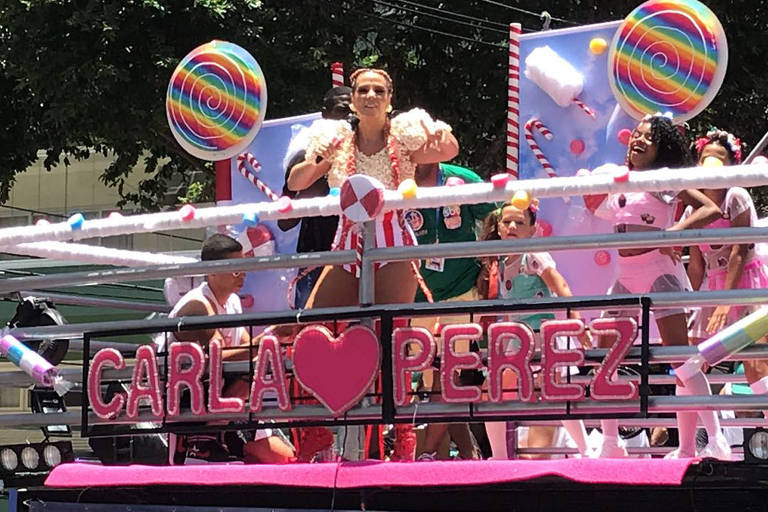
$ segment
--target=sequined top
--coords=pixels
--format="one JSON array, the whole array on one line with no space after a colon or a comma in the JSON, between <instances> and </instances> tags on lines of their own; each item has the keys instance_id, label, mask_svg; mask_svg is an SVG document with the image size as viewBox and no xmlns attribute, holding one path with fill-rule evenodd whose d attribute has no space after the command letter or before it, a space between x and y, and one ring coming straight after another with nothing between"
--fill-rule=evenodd
<instances>
[{"instance_id":1,"label":"sequined top","mask_svg":"<svg viewBox=\"0 0 768 512\"><path fill-rule=\"evenodd\" d=\"M324 145L336 146L336 150L331 159L331 166L327 174L329 187L339 187L346 180L348 171L349 151L355 151L355 172L376 178L388 189L395 189L397 185L391 165L390 157L386 146L373 155L367 155L352 144L346 143L355 135L350 125L345 121L324 120L313 124L310 128L310 141L306 153L306 158L311 161L318 156L319 148ZM439 129L450 131L450 126L443 122L434 120L422 109L414 109L394 117L390 123L390 132L395 140L395 155L399 163L400 181L414 178L416 165L411 159L411 154L422 147L427 142L427 136L421 124L422 120L431 131Z\"/></svg>"}]
</instances>

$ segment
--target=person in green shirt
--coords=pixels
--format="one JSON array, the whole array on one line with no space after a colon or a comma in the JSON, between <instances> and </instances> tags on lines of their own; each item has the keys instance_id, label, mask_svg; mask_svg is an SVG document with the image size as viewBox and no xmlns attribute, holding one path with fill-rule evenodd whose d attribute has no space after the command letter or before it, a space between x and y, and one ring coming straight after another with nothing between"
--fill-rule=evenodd
<instances>
[{"instance_id":1,"label":"person in green shirt","mask_svg":"<svg viewBox=\"0 0 768 512\"><path fill-rule=\"evenodd\" d=\"M473 241L477 240L476 227L497 205L489 203L469 205L451 205L440 208L429 208L405 211L405 217L416 235L419 245ZM434 258L422 261L421 272L429 287L436 302L458 297L470 291L475 285L480 266L476 258L466 258L452 259ZM470 169L459 166L441 163L442 164L422 165L417 167L415 178L419 186L442 186L458 178L465 183L476 183L484 181ZM417 302L427 301L422 292L418 289L416 297Z\"/></svg>"},{"instance_id":2,"label":"person in green shirt","mask_svg":"<svg viewBox=\"0 0 768 512\"><path fill-rule=\"evenodd\" d=\"M405 211L405 218L415 233L419 245L473 241L477 240L476 230L485 217L497 207L494 203L468 205L450 205L439 208L428 208ZM463 301L478 300L476 284L481 266L475 258L446 259L442 258L430 258L423 261L420 270L433 296L434 301ZM419 460L433 460L447 430L458 446L460 458L476 458L473 441L467 424L430 424L427 430ZM430 187L466 183L476 183L484 181L472 170L459 166L442 163L418 166L415 175L416 183L422 187ZM443 324L469 322L469 314L446 317L413 318L411 325L424 327L435 333ZM438 390L439 381L430 382L425 378L425 387L431 387L433 391ZM416 302L427 302L420 288L416 296ZM457 351L468 351L470 346L456 346ZM469 373L462 378L472 377Z\"/></svg>"}]
</instances>

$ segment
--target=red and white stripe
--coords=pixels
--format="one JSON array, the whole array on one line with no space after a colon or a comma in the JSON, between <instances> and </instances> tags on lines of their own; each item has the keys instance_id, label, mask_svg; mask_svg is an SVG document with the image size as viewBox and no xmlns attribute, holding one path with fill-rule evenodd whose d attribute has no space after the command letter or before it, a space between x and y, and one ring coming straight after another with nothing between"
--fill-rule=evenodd
<instances>
[{"instance_id":1,"label":"red and white stripe","mask_svg":"<svg viewBox=\"0 0 768 512\"><path fill-rule=\"evenodd\" d=\"M403 221L399 212L395 211L388 211L382 217L375 220L375 247L392 247L416 245L416 239L409 225ZM333 245L340 250L356 250L356 262L344 265L345 269L359 278L362 259L362 245L363 235L356 229L350 229L343 224L352 222L343 217ZM375 269L379 268L382 263L376 262Z\"/></svg>"},{"instance_id":2,"label":"red and white stripe","mask_svg":"<svg viewBox=\"0 0 768 512\"><path fill-rule=\"evenodd\" d=\"M258 178L254 174L260 172L262 166L250 152L241 153L237 158L238 162L238 169L242 176L243 176L266 195L271 201L277 201L281 198L271 190L271 188ZM253 172L248 169L246 165L250 165Z\"/></svg>"},{"instance_id":3,"label":"red and white stripe","mask_svg":"<svg viewBox=\"0 0 768 512\"><path fill-rule=\"evenodd\" d=\"M553 136L552 132L539 120L535 118L531 118L525 125L525 136L529 147L536 157L539 162L546 171L549 177L556 177L557 175L552 166L543 153L535 139L533 133L534 128L548 140L552 140Z\"/></svg>"},{"instance_id":4,"label":"red and white stripe","mask_svg":"<svg viewBox=\"0 0 768 512\"><path fill-rule=\"evenodd\" d=\"M594 119L598 118L597 117L597 113L591 108L579 99L575 99L572 101L588 115Z\"/></svg>"},{"instance_id":5,"label":"red and white stripe","mask_svg":"<svg viewBox=\"0 0 768 512\"><path fill-rule=\"evenodd\" d=\"M507 136L506 171L516 180L519 175L519 93L520 65L519 58L521 26L518 22L509 24L509 60L508 83L508 103Z\"/></svg>"},{"instance_id":6,"label":"red and white stripe","mask_svg":"<svg viewBox=\"0 0 768 512\"><path fill-rule=\"evenodd\" d=\"M332 62L331 67L332 87L344 86L344 73L343 64L340 62Z\"/></svg>"}]
</instances>

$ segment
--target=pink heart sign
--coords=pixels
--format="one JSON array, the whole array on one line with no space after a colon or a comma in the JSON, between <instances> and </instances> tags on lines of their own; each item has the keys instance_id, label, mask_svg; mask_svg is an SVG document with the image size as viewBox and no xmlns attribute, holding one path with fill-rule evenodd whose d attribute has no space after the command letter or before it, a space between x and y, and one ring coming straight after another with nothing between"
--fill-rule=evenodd
<instances>
[{"instance_id":1,"label":"pink heart sign","mask_svg":"<svg viewBox=\"0 0 768 512\"><path fill-rule=\"evenodd\" d=\"M295 339L293 354L294 373L301 386L314 396L336 417L343 414L359 402L368 391L376 378L380 365L380 348L377 336L369 327L357 325L346 330L336 339L327 328L320 326L310 326L302 330Z\"/></svg>"}]
</instances>

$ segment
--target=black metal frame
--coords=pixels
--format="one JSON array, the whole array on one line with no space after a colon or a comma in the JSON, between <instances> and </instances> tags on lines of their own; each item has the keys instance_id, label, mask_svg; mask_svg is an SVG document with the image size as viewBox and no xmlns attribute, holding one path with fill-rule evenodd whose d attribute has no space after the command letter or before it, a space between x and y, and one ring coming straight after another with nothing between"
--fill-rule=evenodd
<instances>
[{"instance_id":1,"label":"black metal frame","mask_svg":"<svg viewBox=\"0 0 768 512\"><path fill-rule=\"evenodd\" d=\"M314 425L334 426L412 422L413 415L398 415L394 400L394 391L392 351L392 331L395 318L460 314L478 315L535 311L605 309L613 307L637 308L641 310L640 385L638 411L632 413L588 414L573 413L569 402L563 402L564 413L528 414L478 413L473 403L466 404L467 413L426 417L415 415L419 423L495 420L579 419L610 417L617 418L629 418L646 417L648 412L649 378L649 318L651 301L649 297L621 296L620 297L558 298L512 301L508 300L382 305L377 306L333 308L239 315L232 315L225 317L187 317L168 320L168 330L181 331L228 327L246 327L251 330L258 326L297 323L310 325L317 322L380 319L381 327L380 341L382 350L381 377L381 395L381 414L375 417L351 418L346 417L334 418L329 415L321 419L282 419L270 420L270 427L294 427ZM154 429L130 430L130 425L116 424L108 435L128 435L173 432L179 433L263 427L263 416L255 420L253 413L248 413L248 425L226 426L203 425L193 426L177 420L169 423L166 415L154 421L162 425ZM87 389L90 360L90 343L92 339L128 335L157 333L157 326L137 329L117 328L113 330L87 332L83 333L83 388ZM81 430L83 436L105 435L102 428L96 435L89 426L89 394L83 392ZM254 367L251 356L248 375L253 376Z\"/></svg>"}]
</instances>

